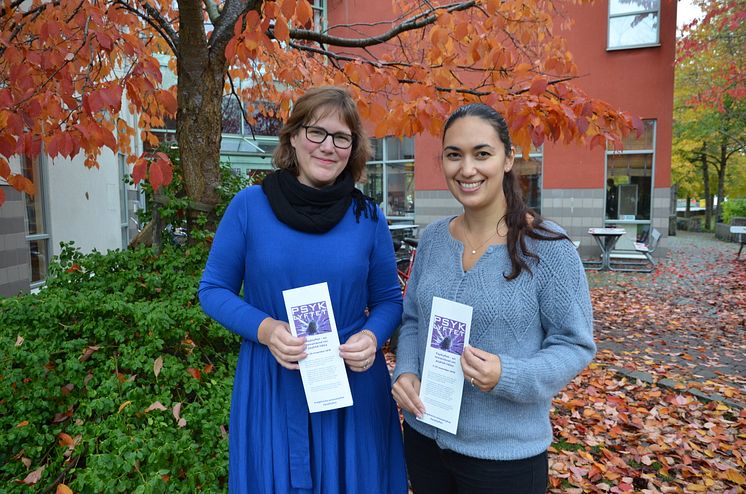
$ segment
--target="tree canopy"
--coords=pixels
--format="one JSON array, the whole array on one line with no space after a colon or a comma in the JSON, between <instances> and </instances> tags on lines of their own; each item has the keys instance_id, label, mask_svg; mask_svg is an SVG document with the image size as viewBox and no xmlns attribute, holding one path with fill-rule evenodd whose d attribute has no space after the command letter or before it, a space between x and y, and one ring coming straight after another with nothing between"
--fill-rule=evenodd
<instances>
[{"instance_id":1,"label":"tree canopy","mask_svg":"<svg viewBox=\"0 0 746 494\"><path fill-rule=\"evenodd\" d=\"M673 154L674 158L673 169L674 179L683 185L682 192L686 194L704 194L707 204L707 222L712 212L712 193L719 198L718 209L729 192L737 192L744 189L744 184L736 182L743 174L742 168L746 163L746 46L746 1L702 0L697 3L705 15L684 28L677 49ZM691 182L696 174L701 174L701 181ZM710 181L710 167L716 180Z\"/></svg>"},{"instance_id":2,"label":"tree canopy","mask_svg":"<svg viewBox=\"0 0 746 494\"><path fill-rule=\"evenodd\" d=\"M214 206L219 179L222 96L232 93L243 102L244 115L250 122L267 103L283 119L298 93L310 85L334 84L348 87L357 99L362 116L375 124L375 135L411 135L425 131L438 133L444 117L457 105L478 99L504 112L518 146L540 145L546 140L603 145L640 126L638 120L588 95L572 84L579 70L558 31L570 23L552 0L478 0L464 1L392 0L390 20L323 26L314 25L314 9L309 0L176 0L26 0L6 0L0 12L0 176L16 189L32 193L34 188L22 175L13 173L7 162L14 155L43 153L69 158L84 153L87 167L97 167L102 147L128 154L135 180L148 179L156 190L171 179L171 165L165 154L132 155L132 140L138 130L145 141L156 141L150 130L164 127L166 120L176 118L176 132L187 192L192 202ZM167 54L178 81L176 86L164 88L158 55ZM139 115L137 129L124 118L123 100L129 112ZM237 90L234 83L238 79L251 81Z\"/></svg>"}]
</instances>

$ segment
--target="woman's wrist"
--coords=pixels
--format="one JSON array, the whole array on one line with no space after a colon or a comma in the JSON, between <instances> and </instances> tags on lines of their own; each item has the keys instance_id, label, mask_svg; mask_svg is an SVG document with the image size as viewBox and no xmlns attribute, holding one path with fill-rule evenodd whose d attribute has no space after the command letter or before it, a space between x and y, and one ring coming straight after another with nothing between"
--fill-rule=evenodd
<instances>
[{"instance_id":1,"label":"woman's wrist","mask_svg":"<svg viewBox=\"0 0 746 494\"><path fill-rule=\"evenodd\" d=\"M267 345L269 341L269 337L273 328L274 318L268 317L261 322L257 332L257 339L260 344Z\"/></svg>"},{"instance_id":2,"label":"woman's wrist","mask_svg":"<svg viewBox=\"0 0 746 494\"><path fill-rule=\"evenodd\" d=\"M373 340L374 346L376 348L378 348L377 339L376 335L370 330L368 329L364 329L359 332L369 337Z\"/></svg>"}]
</instances>

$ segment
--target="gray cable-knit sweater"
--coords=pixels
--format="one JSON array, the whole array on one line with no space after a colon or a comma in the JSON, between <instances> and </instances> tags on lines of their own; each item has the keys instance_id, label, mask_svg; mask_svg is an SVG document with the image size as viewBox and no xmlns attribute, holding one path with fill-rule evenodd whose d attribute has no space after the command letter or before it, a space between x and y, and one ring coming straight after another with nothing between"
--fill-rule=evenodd
<instances>
[{"instance_id":1,"label":"gray cable-knit sweater","mask_svg":"<svg viewBox=\"0 0 746 494\"><path fill-rule=\"evenodd\" d=\"M480 260L466 273L462 266L463 245L449 234L448 226L453 217L442 219L428 226L422 234L412 275L404 302L404 314L398 345L394 381L403 373L413 373L421 377L432 299L436 296L473 306L470 345L500 356L503 375L491 392L485 393L465 383L457 434L451 434L420 422L408 412L404 413L406 422L420 433L435 440L441 448L478 458L498 460L522 459L537 455L547 449L552 439L549 411L552 398L590 362L595 352L592 331L592 311L586 277L581 261L572 243L566 240L554 241L527 240L529 249L540 257L540 262L528 260L533 274L525 272L510 282L503 275L512 272L506 245L490 246ZM565 233L555 223L545 222L546 227Z\"/></svg>"}]
</instances>

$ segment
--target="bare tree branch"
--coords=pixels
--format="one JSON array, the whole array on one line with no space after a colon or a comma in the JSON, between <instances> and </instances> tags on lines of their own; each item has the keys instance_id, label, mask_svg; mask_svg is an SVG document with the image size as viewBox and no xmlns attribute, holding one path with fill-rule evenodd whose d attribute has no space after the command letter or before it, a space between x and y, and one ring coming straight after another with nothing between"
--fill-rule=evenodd
<instances>
[{"instance_id":1,"label":"bare tree branch","mask_svg":"<svg viewBox=\"0 0 746 494\"><path fill-rule=\"evenodd\" d=\"M52 2L47 4L43 4L22 14L22 17L25 18L29 16L33 16L31 22L37 19L45 9L49 6L58 6L61 0L55 0ZM18 22L14 28L12 32L10 37L5 41L4 45L0 49L0 56L2 56L10 44L18 35L24 26L24 22Z\"/></svg>"},{"instance_id":2,"label":"bare tree branch","mask_svg":"<svg viewBox=\"0 0 746 494\"><path fill-rule=\"evenodd\" d=\"M177 47L179 43L179 34L174 29L171 22L167 19L163 17L159 10L144 0L143 5L147 14L155 20L169 36L174 47Z\"/></svg>"},{"instance_id":3,"label":"bare tree branch","mask_svg":"<svg viewBox=\"0 0 746 494\"><path fill-rule=\"evenodd\" d=\"M358 57L339 54L330 50L319 48L309 45L298 44L291 41L289 45L291 48L324 56L331 61L357 62L373 66L380 68L385 67L408 67L412 64L408 64L396 62L384 62L374 59L372 60Z\"/></svg>"},{"instance_id":4,"label":"bare tree branch","mask_svg":"<svg viewBox=\"0 0 746 494\"><path fill-rule=\"evenodd\" d=\"M5 17L10 11L14 10L23 3L24 3L25 0L13 0L10 4L8 10L4 8L0 10L0 17Z\"/></svg>"},{"instance_id":5,"label":"bare tree branch","mask_svg":"<svg viewBox=\"0 0 746 494\"><path fill-rule=\"evenodd\" d=\"M163 27L153 19L145 12L143 12L130 5L124 0L115 0L113 5L124 9L132 13L143 20L156 30L159 34L169 46L175 56L177 53L177 48L179 40L178 36L168 24L172 32L172 34L162 28Z\"/></svg>"},{"instance_id":6,"label":"bare tree branch","mask_svg":"<svg viewBox=\"0 0 746 494\"><path fill-rule=\"evenodd\" d=\"M243 120L249 127L251 131L252 135L252 139L256 139L254 132L253 127L250 122L246 111L239 95L237 94L234 83L233 79L228 73L228 78L230 83L232 96L234 96L239 106Z\"/></svg>"},{"instance_id":7,"label":"bare tree branch","mask_svg":"<svg viewBox=\"0 0 746 494\"><path fill-rule=\"evenodd\" d=\"M442 11L449 12L464 11L476 7L476 0L472 0L441 6L427 11L397 25L386 32L380 35L362 38L349 38L334 36L312 30L300 29L290 29L290 39L313 41L324 44L342 47L352 47L361 48L381 44L390 40L405 32L420 29L435 22L437 19L436 11ZM269 34L273 37L273 32Z\"/></svg>"}]
</instances>

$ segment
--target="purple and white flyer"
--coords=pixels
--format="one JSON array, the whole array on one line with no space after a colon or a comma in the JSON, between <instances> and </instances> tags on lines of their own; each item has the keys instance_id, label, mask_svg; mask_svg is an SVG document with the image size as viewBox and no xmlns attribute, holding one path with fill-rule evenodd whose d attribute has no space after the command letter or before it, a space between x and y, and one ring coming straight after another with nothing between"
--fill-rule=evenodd
<instances>
[{"instance_id":1,"label":"purple and white flyer","mask_svg":"<svg viewBox=\"0 0 746 494\"><path fill-rule=\"evenodd\" d=\"M473 307L434 296L432 304L428 333L428 345L425 354L420 392L420 397L427 411L419 420L455 435L457 430L464 380L460 357L469 340Z\"/></svg>"},{"instance_id":2,"label":"purple and white flyer","mask_svg":"<svg viewBox=\"0 0 746 494\"><path fill-rule=\"evenodd\" d=\"M339 348L340 344L328 289L326 282L283 291L284 299L290 328L293 335L306 337L306 358L299 362L301 376L310 413L352 406L353 402L343 358L339 357Z\"/></svg>"}]
</instances>

